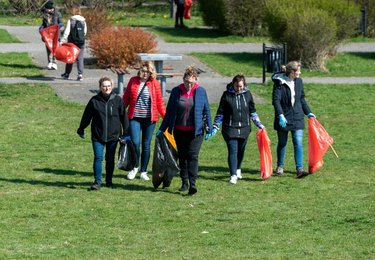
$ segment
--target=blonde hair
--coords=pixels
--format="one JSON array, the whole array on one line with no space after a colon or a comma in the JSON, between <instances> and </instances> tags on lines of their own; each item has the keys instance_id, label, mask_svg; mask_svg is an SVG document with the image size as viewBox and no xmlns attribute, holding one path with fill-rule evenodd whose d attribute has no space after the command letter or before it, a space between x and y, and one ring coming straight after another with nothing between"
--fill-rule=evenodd
<instances>
[{"instance_id":1,"label":"blonde hair","mask_svg":"<svg viewBox=\"0 0 375 260\"><path fill-rule=\"evenodd\" d=\"M113 83L112 79L107 76L102 76L99 80L99 89L101 87L103 82L105 81L109 81L110 82L112 87L113 87Z\"/></svg>"},{"instance_id":2,"label":"blonde hair","mask_svg":"<svg viewBox=\"0 0 375 260\"><path fill-rule=\"evenodd\" d=\"M283 70L288 77L293 71L297 71L299 67L300 68L301 67L301 63L297 61L290 61L287 65L283 65L282 68L282 72Z\"/></svg>"},{"instance_id":3,"label":"blonde hair","mask_svg":"<svg viewBox=\"0 0 375 260\"><path fill-rule=\"evenodd\" d=\"M193 65L190 65L190 67L189 65L185 71L183 78L184 79L189 77L193 77L192 76L196 78L198 78L198 73L196 69Z\"/></svg>"},{"instance_id":4,"label":"blonde hair","mask_svg":"<svg viewBox=\"0 0 375 260\"><path fill-rule=\"evenodd\" d=\"M146 67L149 72L150 72L150 76L148 76L152 79L156 79L157 75L155 67L153 61L148 61L141 63L141 64L140 68L137 74L137 76L140 76L141 75L141 71L143 67Z\"/></svg>"}]
</instances>

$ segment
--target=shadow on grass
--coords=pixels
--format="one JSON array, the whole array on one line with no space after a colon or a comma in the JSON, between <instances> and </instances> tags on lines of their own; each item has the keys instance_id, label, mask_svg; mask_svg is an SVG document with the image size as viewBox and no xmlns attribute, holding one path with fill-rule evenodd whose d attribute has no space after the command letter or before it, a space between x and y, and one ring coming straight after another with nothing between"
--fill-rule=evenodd
<instances>
[{"instance_id":1,"label":"shadow on grass","mask_svg":"<svg viewBox=\"0 0 375 260\"><path fill-rule=\"evenodd\" d=\"M164 27L151 27L154 31L162 33L168 35L172 37L184 38L188 39L195 38L209 38L216 39L216 38L229 36L229 35L222 33L218 30L213 29L209 28L184 28Z\"/></svg>"},{"instance_id":2,"label":"shadow on grass","mask_svg":"<svg viewBox=\"0 0 375 260\"><path fill-rule=\"evenodd\" d=\"M16 69L40 69L40 67L36 66L37 65L27 64L14 64L4 63L0 63L0 67L6 67Z\"/></svg>"},{"instance_id":3,"label":"shadow on grass","mask_svg":"<svg viewBox=\"0 0 375 260\"><path fill-rule=\"evenodd\" d=\"M362 59L375 60L375 53L373 52L350 52L346 53L346 55L355 56Z\"/></svg>"}]
</instances>

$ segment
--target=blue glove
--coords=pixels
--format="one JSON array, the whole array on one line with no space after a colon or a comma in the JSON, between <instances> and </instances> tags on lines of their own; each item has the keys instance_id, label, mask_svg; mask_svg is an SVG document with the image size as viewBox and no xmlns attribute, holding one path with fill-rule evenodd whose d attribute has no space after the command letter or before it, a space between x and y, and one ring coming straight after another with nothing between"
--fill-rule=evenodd
<instances>
[{"instance_id":1,"label":"blue glove","mask_svg":"<svg viewBox=\"0 0 375 260\"><path fill-rule=\"evenodd\" d=\"M126 141L130 141L131 139L132 138L128 135L124 135L121 137L121 141L126 142Z\"/></svg>"},{"instance_id":2,"label":"blue glove","mask_svg":"<svg viewBox=\"0 0 375 260\"><path fill-rule=\"evenodd\" d=\"M85 139L85 135L83 134L79 134L79 136L81 139Z\"/></svg>"},{"instance_id":3,"label":"blue glove","mask_svg":"<svg viewBox=\"0 0 375 260\"><path fill-rule=\"evenodd\" d=\"M162 131L159 129L156 133L156 137L158 137L161 133L162 135Z\"/></svg>"},{"instance_id":4,"label":"blue glove","mask_svg":"<svg viewBox=\"0 0 375 260\"><path fill-rule=\"evenodd\" d=\"M43 30L44 28L45 27L41 26L39 27L39 31Z\"/></svg>"},{"instance_id":5,"label":"blue glove","mask_svg":"<svg viewBox=\"0 0 375 260\"><path fill-rule=\"evenodd\" d=\"M207 140L215 136L218 131L218 129L217 128L213 128L211 132L205 135L205 140Z\"/></svg>"},{"instance_id":6,"label":"blue glove","mask_svg":"<svg viewBox=\"0 0 375 260\"><path fill-rule=\"evenodd\" d=\"M316 118L316 116L312 113L310 113L306 116L309 118L313 117Z\"/></svg>"},{"instance_id":7,"label":"blue glove","mask_svg":"<svg viewBox=\"0 0 375 260\"><path fill-rule=\"evenodd\" d=\"M285 128L287 123L287 121L284 115L282 114L280 114L279 117L279 125L283 128Z\"/></svg>"}]
</instances>

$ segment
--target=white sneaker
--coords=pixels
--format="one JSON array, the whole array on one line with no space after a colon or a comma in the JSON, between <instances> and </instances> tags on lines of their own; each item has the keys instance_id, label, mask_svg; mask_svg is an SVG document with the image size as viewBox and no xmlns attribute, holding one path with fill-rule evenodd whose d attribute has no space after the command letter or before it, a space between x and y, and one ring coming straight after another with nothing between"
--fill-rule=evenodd
<instances>
[{"instance_id":1,"label":"white sneaker","mask_svg":"<svg viewBox=\"0 0 375 260\"><path fill-rule=\"evenodd\" d=\"M236 175L232 175L230 178L229 182L232 184L236 184L237 183L237 179L238 179Z\"/></svg>"},{"instance_id":2,"label":"white sneaker","mask_svg":"<svg viewBox=\"0 0 375 260\"><path fill-rule=\"evenodd\" d=\"M238 179L242 179L242 176L241 169L237 169L236 174Z\"/></svg>"},{"instance_id":3,"label":"white sneaker","mask_svg":"<svg viewBox=\"0 0 375 260\"><path fill-rule=\"evenodd\" d=\"M56 63L52 63L51 68L51 69L56 70L57 70L57 64Z\"/></svg>"},{"instance_id":4,"label":"white sneaker","mask_svg":"<svg viewBox=\"0 0 375 260\"><path fill-rule=\"evenodd\" d=\"M49 64L48 62L47 69L50 70L51 70L53 65L53 64L51 61Z\"/></svg>"},{"instance_id":5,"label":"white sneaker","mask_svg":"<svg viewBox=\"0 0 375 260\"><path fill-rule=\"evenodd\" d=\"M142 172L140 176L140 179L146 181L150 180L148 176L147 177L147 172Z\"/></svg>"},{"instance_id":6,"label":"white sneaker","mask_svg":"<svg viewBox=\"0 0 375 260\"><path fill-rule=\"evenodd\" d=\"M137 167L135 168L128 173L127 178L127 179L132 180L133 180L138 172L138 168Z\"/></svg>"}]
</instances>

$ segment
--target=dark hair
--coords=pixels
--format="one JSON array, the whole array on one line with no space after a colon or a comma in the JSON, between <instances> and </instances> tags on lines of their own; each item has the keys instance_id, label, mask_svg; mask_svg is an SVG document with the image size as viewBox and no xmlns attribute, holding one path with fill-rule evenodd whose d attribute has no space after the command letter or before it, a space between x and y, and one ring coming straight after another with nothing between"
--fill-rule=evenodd
<instances>
[{"instance_id":1,"label":"dark hair","mask_svg":"<svg viewBox=\"0 0 375 260\"><path fill-rule=\"evenodd\" d=\"M245 76L241 73L242 74L238 74L235 76L234 77L232 80L232 84L234 85L235 83L239 83L237 82L243 81L243 82L246 87L246 83Z\"/></svg>"}]
</instances>

